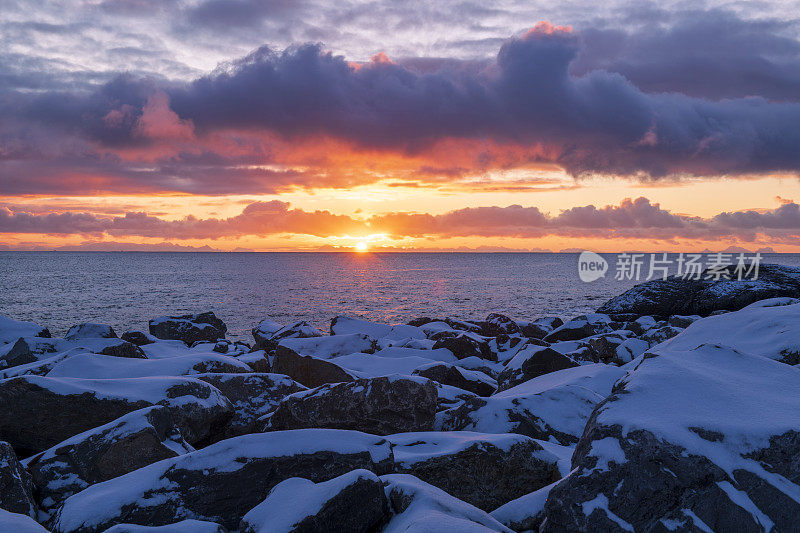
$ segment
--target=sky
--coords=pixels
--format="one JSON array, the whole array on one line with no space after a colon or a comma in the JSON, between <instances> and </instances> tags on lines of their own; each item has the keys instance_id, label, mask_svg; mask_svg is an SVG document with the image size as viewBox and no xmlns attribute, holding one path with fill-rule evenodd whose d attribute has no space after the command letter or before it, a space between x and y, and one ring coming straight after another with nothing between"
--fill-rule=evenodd
<instances>
[{"instance_id":1,"label":"sky","mask_svg":"<svg viewBox=\"0 0 800 533\"><path fill-rule=\"evenodd\" d=\"M645 1L480 1L164 0L0 0L0 249L295 251L336 250L635 251L768 250L800 253L800 1L759 2Z\"/></svg>"}]
</instances>

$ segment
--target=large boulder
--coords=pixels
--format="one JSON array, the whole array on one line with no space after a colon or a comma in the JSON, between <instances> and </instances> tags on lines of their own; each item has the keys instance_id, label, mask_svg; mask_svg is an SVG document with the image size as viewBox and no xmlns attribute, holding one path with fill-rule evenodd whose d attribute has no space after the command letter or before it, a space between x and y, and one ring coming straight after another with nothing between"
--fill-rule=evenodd
<instances>
[{"instance_id":1,"label":"large boulder","mask_svg":"<svg viewBox=\"0 0 800 533\"><path fill-rule=\"evenodd\" d=\"M497 377L498 391L506 390L539 376L560 370L580 366L574 360L550 348L531 344L526 346L521 350L508 362L503 370Z\"/></svg>"},{"instance_id":2,"label":"large boulder","mask_svg":"<svg viewBox=\"0 0 800 533\"><path fill-rule=\"evenodd\" d=\"M287 375L297 382L309 387L315 387L330 383L348 382L356 379L354 375L333 362L309 355L302 355L291 349L279 344L275 350L271 370L275 373Z\"/></svg>"},{"instance_id":3,"label":"large boulder","mask_svg":"<svg viewBox=\"0 0 800 533\"><path fill-rule=\"evenodd\" d=\"M512 533L509 529L493 518L487 513L411 475L405 474L393 474L381 476L393 515L384 532L410 532L425 533L429 532L466 533L487 533L491 532Z\"/></svg>"},{"instance_id":4,"label":"large boulder","mask_svg":"<svg viewBox=\"0 0 800 533\"><path fill-rule=\"evenodd\" d=\"M48 533L50 532L28 515L10 512L0 508L0 531L18 533Z\"/></svg>"},{"instance_id":5,"label":"large boulder","mask_svg":"<svg viewBox=\"0 0 800 533\"><path fill-rule=\"evenodd\" d=\"M612 325L612 321L607 314L593 313L594 314L582 315L574 318L561 325L545 336L543 340L550 343L576 340L603 333L607 333L613 330Z\"/></svg>"},{"instance_id":6,"label":"large boulder","mask_svg":"<svg viewBox=\"0 0 800 533\"><path fill-rule=\"evenodd\" d=\"M497 356L491 349L487 340L476 334L467 332L453 333L447 331L435 334L431 338L436 341L433 349L445 348L454 354L456 358L462 359L474 356L492 361L497 361Z\"/></svg>"},{"instance_id":7,"label":"large boulder","mask_svg":"<svg viewBox=\"0 0 800 533\"><path fill-rule=\"evenodd\" d=\"M254 349L261 350L274 350L276 345L283 339L294 338L302 338L321 337L323 333L305 321L301 321L285 326L266 318L251 330L255 341Z\"/></svg>"},{"instance_id":8,"label":"large boulder","mask_svg":"<svg viewBox=\"0 0 800 533\"><path fill-rule=\"evenodd\" d=\"M131 358L146 358L145 354L138 346L123 340L115 338L83 338L72 341L68 340L36 337L21 337L14 342L4 345L0 345L0 368L8 368L33 363L50 358L58 354L70 351L74 353L79 352L97 353L116 357Z\"/></svg>"},{"instance_id":9,"label":"large boulder","mask_svg":"<svg viewBox=\"0 0 800 533\"><path fill-rule=\"evenodd\" d=\"M776 297L800 298L800 268L780 265L762 264L759 269L757 280L750 277L740 280L733 267L727 269L726 274L731 279L706 279L710 276L708 271L703 272L700 279L672 276L665 279L656 279L637 285L620 295L608 301L598 309L599 313L615 314L630 313L638 315L697 315L706 316L717 310L738 310L756 301Z\"/></svg>"},{"instance_id":10,"label":"large boulder","mask_svg":"<svg viewBox=\"0 0 800 533\"><path fill-rule=\"evenodd\" d=\"M76 340L88 338L117 338L116 334L111 326L103 324L91 323L83 323L71 327L68 331L64 338L68 340Z\"/></svg>"},{"instance_id":11,"label":"large boulder","mask_svg":"<svg viewBox=\"0 0 800 533\"><path fill-rule=\"evenodd\" d=\"M37 488L38 498L45 510L58 505L65 499L93 484L111 479L166 458L170 458L194 450L184 441L167 407L155 406L132 412L113 421L74 436L26 460L25 464Z\"/></svg>"},{"instance_id":12,"label":"large boulder","mask_svg":"<svg viewBox=\"0 0 800 533\"><path fill-rule=\"evenodd\" d=\"M359 379L348 383L328 384L311 390L293 394L281 402L269 419L267 427L271 430L314 428L351 429L379 435L410 431L433 430L438 396L436 386L426 379L397 376L389 376L370 379Z\"/></svg>"},{"instance_id":13,"label":"large boulder","mask_svg":"<svg viewBox=\"0 0 800 533\"><path fill-rule=\"evenodd\" d=\"M257 419L273 411L286 396L307 389L286 375L264 373L232 374L218 373L198 374L197 378L212 385L223 393L233 406L234 414L222 436L229 437L260 431L262 424L257 424Z\"/></svg>"},{"instance_id":14,"label":"large boulder","mask_svg":"<svg viewBox=\"0 0 800 533\"><path fill-rule=\"evenodd\" d=\"M226 336L227 328L223 321L216 317L212 311L203 313L174 316L165 316L156 318L149 321L149 332L154 336L160 339L177 340L183 341L187 346L199 341L206 341L213 342Z\"/></svg>"},{"instance_id":15,"label":"large boulder","mask_svg":"<svg viewBox=\"0 0 800 533\"><path fill-rule=\"evenodd\" d=\"M380 478L370 470L358 469L327 481L316 483L304 478L290 478L275 486L264 501L248 512L243 518L239 528L242 533L367 533L376 531L389 517L388 504Z\"/></svg>"},{"instance_id":16,"label":"large boulder","mask_svg":"<svg viewBox=\"0 0 800 533\"><path fill-rule=\"evenodd\" d=\"M33 496L34 486L30 474L19 461L11 445L6 442L0 441L0 509L13 513L23 514L35 519L37 515L37 507Z\"/></svg>"},{"instance_id":17,"label":"large boulder","mask_svg":"<svg viewBox=\"0 0 800 533\"><path fill-rule=\"evenodd\" d=\"M201 450L153 464L114 479L91 486L66 500L53 521L53 531L62 533L102 531L115 524L128 523L153 526L169 524L185 518L216 522L230 529L237 529L244 515L262 501L278 483L292 477L301 477L316 482L326 481L356 469L366 469L381 475L391 470L392 462L391 447L385 439L356 432L329 430L301 430L245 435L222 441Z\"/></svg>"},{"instance_id":18,"label":"large boulder","mask_svg":"<svg viewBox=\"0 0 800 533\"><path fill-rule=\"evenodd\" d=\"M634 361L635 368L615 386L613 394L597 407L587 424L572 460L575 471L551 491L545 507L544 531L586 530L637 531L677 530L684 531L800 531L800 468L800 370L769 359L775 347L785 343L778 338L796 339L797 321L793 329L774 328L765 332L764 340L772 338L774 343L749 340L740 345L757 349L749 353L716 343L693 345L702 338L697 330L687 350L679 340L680 335ZM703 328L712 340L719 332L704 319L686 329ZM786 313L786 318L797 311L776 307ZM773 326L780 319L773 315Z\"/></svg>"},{"instance_id":19,"label":"large boulder","mask_svg":"<svg viewBox=\"0 0 800 533\"><path fill-rule=\"evenodd\" d=\"M490 511L505 503L549 484L560 478L556 456L546 451L534 440L526 436L511 434L486 434L466 432L422 432L391 435L386 438L392 443L397 472L410 474L454 496L483 510Z\"/></svg>"},{"instance_id":20,"label":"large boulder","mask_svg":"<svg viewBox=\"0 0 800 533\"><path fill-rule=\"evenodd\" d=\"M563 324L563 320L558 317L544 317L531 322L523 321L517 322L520 328L520 334L529 338L542 339L555 329Z\"/></svg>"},{"instance_id":21,"label":"large boulder","mask_svg":"<svg viewBox=\"0 0 800 533\"><path fill-rule=\"evenodd\" d=\"M544 440L556 440L562 444L576 443L582 434L587 421L594 408L610 394L614 382L625 375L626 371L618 367L601 364L591 364L558 371L537 377L487 398L471 397L465 398L462 404L443 413L438 429L449 431L474 431L484 433L517 433Z\"/></svg>"},{"instance_id":22,"label":"large boulder","mask_svg":"<svg viewBox=\"0 0 800 533\"><path fill-rule=\"evenodd\" d=\"M484 322L484 326L483 331L486 336L497 336L502 334L509 335L520 333L521 329L517 322L505 315L498 313L490 313Z\"/></svg>"},{"instance_id":23,"label":"large boulder","mask_svg":"<svg viewBox=\"0 0 800 533\"><path fill-rule=\"evenodd\" d=\"M15 342L19 337L43 337L47 338L51 337L49 330L32 322L21 321L15 320L0 314L0 344Z\"/></svg>"},{"instance_id":24,"label":"large boulder","mask_svg":"<svg viewBox=\"0 0 800 533\"><path fill-rule=\"evenodd\" d=\"M57 364L47 373L47 377L64 377L102 379L151 377L156 376L180 376L214 372L225 373L248 373L252 371L247 364L231 357L211 353L192 355L185 355L161 359L126 359L89 353L82 353L65 359Z\"/></svg>"},{"instance_id":25,"label":"large boulder","mask_svg":"<svg viewBox=\"0 0 800 533\"><path fill-rule=\"evenodd\" d=\"M377 347L375 339L360 333L347 334L319 337L295 338L287 338L280 341L278 346L291 350L301 355L310 356L320 359L331 359L341 355L356 353L374 353Z\"/></svg>"},{"instance_id":26,"label":"large boulder","mask_svg":"<svg viewBox=\"0 0 800 533\"><path fill-rule=\"evenodd\" d=\"M421 339L427 338L424 331L417 327L403 324L394 326L343 316L338 316L331 319L330 331L331 335L338 335L358 333L366 335L374 339L382 339L399 340L412 338Z\"/></svg>"},{"instance_id":27,"label":"large boulder","mask_svg":"<svg viewBox=\"0 0 800 533\"><path fill-rule=\"evenodd\" d=\"M439 383L456 387L471 392L480 396L489 396L494 393L497 388L497 381L480 371L469 370L452 364L437 361L429 363L419 367L412 372L412 375L416 375L433 380Z\"/></svg>"},{"instance_id":28,"label":"large boulder","mask_svg":"<svg viewBox=\"0 0 800 533\"><path fill-rule=\"evenodd\" d=\"M231 403L218 390L206 383L195 379L180 377L164 377L108 379L55 378L29 375L0 380L0 405L12 405L14 409L0 409L0 436L8 441L20 454L29 455L45 450L73 436L116 419L132 411L158 404L168 407L184 438L191 444L201 443L223 428L232 415Z\"/></svg>"}]
</instances>

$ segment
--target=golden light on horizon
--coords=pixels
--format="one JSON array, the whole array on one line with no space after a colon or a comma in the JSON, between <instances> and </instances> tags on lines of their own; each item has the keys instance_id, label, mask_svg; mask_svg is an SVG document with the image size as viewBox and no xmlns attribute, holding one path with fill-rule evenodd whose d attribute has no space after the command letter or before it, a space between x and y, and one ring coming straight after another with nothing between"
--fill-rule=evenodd
<instances>
[{"instance_id":1,"label":"golden light on horizon","mask_svg":"<svg viewBox=\"0 0 800 533\"><path fill-rule=\"evenodd\" d=\"M365 241L361 241L356 244L355 249L359 252L366 252L368 249L368 245Z\"/></svg>"}]
</instances>

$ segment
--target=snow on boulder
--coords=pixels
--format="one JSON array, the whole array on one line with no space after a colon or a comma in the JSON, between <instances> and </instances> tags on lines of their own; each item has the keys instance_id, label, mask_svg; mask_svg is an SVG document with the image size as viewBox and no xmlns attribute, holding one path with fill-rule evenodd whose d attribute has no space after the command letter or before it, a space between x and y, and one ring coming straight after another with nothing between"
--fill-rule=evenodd
<instances>
[{"instance_id":1,"label":"snow on boulder","mask_svg":"<svg viewBox=\"0 0 800 533\"><path fill-rule=\"evenodd\" d=\"M479 335L468 332L459 332L455 333L446 331L432 335L431 339L435 340L434 349L444 348L453 353L457 359L461 359L473 356L492 361L497 361L497 356L490 348L488 340Z\"/></svg>"},{"instance_id":2,"label":"snow on boulder","mask_svg":"<svg viewBox=\"0 0 800 533\"><path fill-rule=\"evenodd\" d=\"M334 358L331 362L343 369L356 378L369 378L385 376L395 374L411 374L416 368L429 363L437 363L434 360L418 356L398 357L383 357L373 354L355 353Z\"/></svg>"},{"instance_id":3,"label":"snow on boulder","mask_svg":"<svg viewBox=\"0 0 800 533\"><path fill-rule=\"evenodd\" d=\"M37 508L33 493L35 488L30 474L19 461L10 443L0 441L0 509L13 513L23 514L33 518L37 518ZM1 526L0 531L4 531Z\"/></svg>"},{"instance_id":4,"label":"snow on boulder","mask_svg":"<svg viewBox=\"0 0 800 533\"><path fill-rule=\"evenodd\" d=\"M633 362L635 368L615 386L613 394L594 411L572 459L575 472L550 492L543 531L583 530L646 531L667 529L689 531L800 531L800 469L800 369L778 363L766 357L715 344L703 344L684 350L682 342L667 342ZM796 331L774 329L763 332L768 353L786 337L796 338ZM702 327L711 339L720 333L703 319L686 329ZM792 315L795 306L768 308L759 311L779 310ZM691 342L701 340L697 329Z\"/></svg>"},{"instance_id":5,"label":"snow on boulder","mask_svg":"<svg viewBox=\"0 0 800 533\"><path fill-rule=\"evenodd\" d=\"M560 478L556 456L546 451L533 439L519 434L488 434L468 432L414 432L391 435L386 438L392 443L397 472L410 474L445 491L451 495L484 510L493 510L504 503L545 486Z\"/></svg>"},{"instance_id":6,"label":"snow on boulder","mask_svg":"<svg viewBox=\"0 0 800 533\"><path fill-rule=\"evenodd\" d=\"M490 515L504 525L517 532L538 531L545 517L544 507L550 492L561 480L560 480L508 502L491 512Z\"/></svg>"},{"instance_id":7,"label":"snow on boulder","mask_svg":"<svg viewBox=\"0 0 800 533\"><path fill-rule=\"evenodd\" d=\"M595 313L579 316L568 321L554 330L544 337L544 341L551 343L561 341L568 341L581 339L602 333L607 333L613 331L610 317L605 314Z\"/></svg>"},{"instance_id":8,"label":"snow on boulder","mask_svg":"<svg viewBox=\"0 0 800 533\"><path fill-rule=\"evenodd\" d=\"M126 341L136 345L141 346L157 342L157 338L147 333L140 331L134 330L132 331L128 331L122 334L120 338Z\"/></svg>"},{"instance_id":9,"label":"snow on boulder","mask_svg":"<svg viewBox=\"0 0 800 533\"><path fill-rule=\"evenodd\" d=\"M536 377L563 369L575 367L580 365L568 357L550 348L533 344L528 344L523 348L508 362L503 370L497 377L498 391L506 390Z\"/></svg>"},{"instance_id":10,"label":"snow on boulder","mask_svg":"<svg viewBox=\"0 0 800 533\"><path fill-rule=\"evenodd\" d=\"M439 383L456 387L481 396L489 396L497 390L497 381L487 375L483 372L465 369L448 363L435 361L422 365L413 370L412 375L416 375L433 380Z\"/></svg>"},{"instance_id":11,"label":"snow on boulder","mask_svg":"<svg viewBox=\"0 0 800 533\"><path fill-rule=\"evenodd\" d=\"M355 379L355 375L334 362L308 355L302 355L287 347L278 344L272 362L272 372L289 376L294 380L308 387L315 387L330 383L348 382Z\"/></svg>"},{"instance_id":12,"label":"snow on boulder","mask_svg":"<svg viewBox=\"0 0 800 533\"><path fill-rule=\"evenodd\" d=\"M287 326L283 326L269 319L265 319L252 329L256 349L273 350L278 343L283 339L296 338L304 338L321 337L323 333L307 322L303 321L296 322Z\"/></svg>"},{"instance_id":13,"label":"snow on boulder","mask_svg":"<svg viewBox=\"0 0 800 533\"><path fill-rule=\"evenodd\" d=\"M184 377L158 377L111 379L57 378L29 375L0 380L0 405L14 405L13 409L0 409L0 435L20 453L31 454L45 450L68 438L116 419L132 411L157 404L167 406L186 440L191 444L203 441L222 428L232 416L232 405L217 389L202 381Z\"/></svg>"},{"instance_id":14,"label":"snow on boulder","mask_svg":"<svg viewBox=\"0 0 800 533\"><path fill-rule=\"evenodd\" d=\"M405 474L392 474L381 476L393 516L383 530L383 533L431 533L486 533L491 532L512 533L509 529L494 519L487 513L457 498L438 488L426 483L411 475Z\"/></svg>"},{"instance_id":15,"label":"snow on boulder","mask_svg":"<svg viewBox=\"0 0 800 533\"><path fill-rule=\"evenodd\" d=\"M196 375L195 377L212 385L223 393L233 406L234 413L224 433L224 438L260 431L260 427L256 429L256 420L274 410L284 397L307 388L282 374L256 373L243 374L239 373L211 373Z\"/></svg>"},{"instance_id":16,"label":"snow on boulder","mask_svg":"<svg viewBox=\"0 0 800 533\"><path fill-rule=\"evenodd\" d=\"M599 364L590 364L542 375L487 398L470 397L462 405L444 413L440 428L447 431L475 431L485 433L517 433L544 440L554 439L562 444L570 444L578 441L594 408L609 395L615 382L627 373L619 367Z\"/></svg>"},{"instance_id":17,"label":"snow on boulder","mask_svg":"<svg viewBox=\"0 0 800 533\"><path fill-rule=\"evenodd\" d=\"M149 332L154 336L160 339L179 340L190 346L198 341L209 341L213 342L226 336L227 328L223 321L216 317L213 312L203 312L205 313L175 316L162 316L149 321Z\"/></svg>"},{"instance_id":18,"label":"snow on boulder","mask_svg":"<svg viewBox=\"0 0 800 533\"><path fill-rule=\"evenodd\" d=\"M64 338L68 340L75 340L87 338L117 338L116 334L111 326L103 324L89 323L83 323L71 327L68 331Z\"/></svg>"},{"instance_id":19,"label":"snow on boulder","mask_svg":"<svg viewBox=\"0 0 800 533\"><path fill-rule=\"evenodd\" d=\"M425 332L421 329L414 326L403 324L394 326L343 316L338 316L331 319L330 331L332 335L339 335L357 333L364 334L374 339L388 339L392 340L413 339L422 339L426 338Z\"/></svg>"},{"instance_id":20,"label":"snow on boulder","mask_svg":"<svg viewBox=\"0 0 800 533\"><path fill-rule=\"evenodd\" d=\"M0 314L0 345L7 343L12 343L21 337L43 337L47 338L51 337L49 330L32 322L20 321L12 319Z\"/></svg>"},{"instance_id":21,"label":"snow on boulder","mask_svg":"<svg viewBox=\"0 0 800 533\"><path fill-rule=\"evenodd\" d=\"M366 533L377 530L389 517L388 504L380 478L373 471L358 469L329 480L317 483L303 478L290 478L281 482L272 489L266 499L247 513L240 523L239 530L243 533L278 533L331 532Z\"/></svg>"},{"instance_id":22,"label":"snow on boulder","mask_svg":"<svg viewBox=\"0 0 800 533\"><path fill-rule=\"evenodd\" d=\"M542 339L556 328L563 324L563 320L557 317L544 317L531 322L527 321L517 321L522 336L529 338Z\"/></svg>"},{"instance_id":23,"label":"snow on boulder","mask_svg":"<svg viewBox=\"0 0 800 533\"><path fill-rule=\"evenodd\" d=\"M102 531L115 524L128 523L153 526L166 525L185 518L215 522L231 529L236 529L244 515L262 501L277 484L289 478L300 477L316 482L326 481L356 469L365 469L381 474L390 472L393 460L389 443L383 438L352 431L311 429L246 435L225 440L191 453L158 462L105 482L93 485L66 500L55 517L52 529L60 533L79 531Z\"/></svg>"},{"instance_id":24,"label":"snow on boulder","mask_svg":"<svg viewBox=\"0 0 800 533\"><path fill-rule=\"evenodd\" d=\"M60 504L63 500L93 484L108 480L161 460L193 451L192 447L184 441L168 409L162 406L153 406L132 412L106 424L71 437L49 449L25 460L25 464L37 488L37 496L45 511Z\"/></svg>"},{"instance_id":25,"label":"snow on boulder","mask_svg":"<svg viewBox=\"0 0 800 533\"><path fill-rule=\"evenodd\" d=\"M330 384L289 396L281 402L269 419L266 429L275 430L313 428L351 429L379 435L385 435L399 432L433 430L438 396L436 386L428 380L403 376L389 376L369 379L360 379L347 383Z\"/></svg>"},{"instance_id":26,"label":"snow on boulder","mask_svg":"<svg viewBox=\"0 0 800 533\"><path fill-rule=\"evenodd\" d=\"M355 333L351 334L336 335L323 337L291 338L281 340L278 346L293 351L299 355L310 356L320 359L331 359L340 355L345 355L353 353L373 353L376 348L375 340L364 334Z\"/></svg>"},{"instance_id":27,"label":"snow on boulder","mask_svg":"<svg viewBox=\"0 0 800 533\"><path fill-rule=\"evenodd\" d=\"M703 272L700 279L671 276L666 279L656 279L642 283L613 298L601 306L596 312L612 314L661 315L697 315L706 316L717 310L738 310L756 301L776 297L800 298L800 268L761 263L757 279L740 279L732 266L724 272L729 279L706 279L709 272Z\"/></svg>"},{"instance_id":28,"label":"snow on boulder","mask_svg":"<svg viewBox=\"0 0 800 533\"><path fill-rule=\"evenodd\" d=\"M738 351L769 358L789 364L800 364L800 305L794 303L790 304L772 305L767 300L766 304L759 302L739 311L705 318L693 323L679 334L660 346L659 349L680 350L690 350L704 343L713 343L728 346Z\"/></svg>"},{"instance_id":29,"label":"snow on boulder","mask_svg":"<svg viewBox=\"0 0 800 533\"><path fill-rule=\"evenodd\" d=\"M5 368L27 364L46 359L60 353L75 349L85 352L97 353L117 357L142 359L146 357L141 348L124 340L115 338L84 338L73 340L57 339L34 337L22 337L13 343L0 346L0 368Z\"/></svg>"},{"instance_id":30,"label":"snow on boulder","mask_svg":"<svg viewBox=\"0 0 800 533\"><path fill-rule=\"evenodd\" d=\"M10 512L0 508L0 531L18 533L48 533L50 532L28 515Z\"/></svg>"},{"instance_id":31,"label":"snow on boulder","mask_svg":"<svg viewBox=\"0 0 800 533\"><path fill-rule=\"evenodd\" d=\"M509 335L518 334L521 330L518 324L513 320L507 316L499 313L490 313L484 322L484 334L488 336L497 336L502 334Z\"/></svg>"},{"instance_id":32,"label":"snow on boulder","mask_svg":"<svg viewBox=\"0 0 800 533\"><path fill-rule=\"evenodd\" d=\"M75 355L58 363L47 373L47 377L67 377L101 379L150 377L157 376L181 376L212 372L229 373L248 373L252 371L248 365L234 358L217 354L210 354L187 355L161 359L127 359L89 353Z\"/></svg>"},{"instance_id":33,"label":"snow on boulder","mask_svg":"<svg viewBox=\"0 0 800 533\"><path fill-rule=\"evenodd\" d=\"M108 529L103 533L226 533L229 531L221 525L211 522L189 519L167 525L151 527L132 524L118 524Z\"/></svg>"},{"instance_id":34,"label":"snow on boulder","mask_svg":"<svg viewBox=\"0 0 800 533\"><path fill-rule=\"evenodd\" d=\"M625 364L630 362L649 349L651 343L640 339L634 338L630 338L618 345L615 350L615 356L613 361L618 364Z\"/></svg>"}]
</instances>

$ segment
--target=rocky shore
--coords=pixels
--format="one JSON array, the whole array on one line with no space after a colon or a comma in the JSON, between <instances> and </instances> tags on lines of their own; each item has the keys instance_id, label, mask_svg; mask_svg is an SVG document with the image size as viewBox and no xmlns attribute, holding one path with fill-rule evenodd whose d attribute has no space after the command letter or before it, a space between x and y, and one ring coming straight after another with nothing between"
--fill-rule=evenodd
<instances>
[{"instance_id":1,"label":"rocky shore","mask_svg":"<svg viewBox=\"0 0 800 533\"><path fill-rule=\"evenodd\" d=\"M495 312L478 322L449 317L420 317L407 324L387 325L344 316L333 317L326 333L303 321L285 325L266 318L252 329L253 343L226 341L226 325L212 312L152 319L148 331L117 332L103 324L77 324L62 338L52 338L46 327L0 316L0 532L260 532L785 531L800 531L800 270L764 264L758 280L655 280L640 285L602 305L596 313L564 320L557 317L509 317Z\"/></svg>"}]
</instances>

